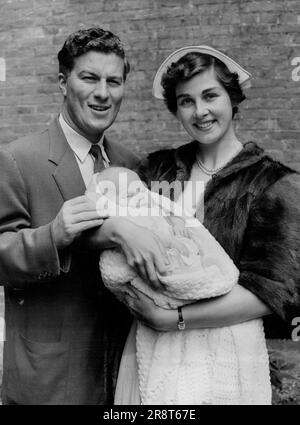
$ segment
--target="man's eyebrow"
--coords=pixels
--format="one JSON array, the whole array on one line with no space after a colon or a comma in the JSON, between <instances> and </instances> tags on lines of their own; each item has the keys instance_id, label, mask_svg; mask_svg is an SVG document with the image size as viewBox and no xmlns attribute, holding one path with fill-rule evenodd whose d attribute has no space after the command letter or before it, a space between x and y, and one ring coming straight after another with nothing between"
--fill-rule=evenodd
<instances>
[{"instance_id":1,"label":"man's eyebrow","mask_svg":"<svg viewBox=\"0 0 300 425\"><path fill-rule=\"evenodd\" d=\"M112 75L108 75L107 78L108 79L115 79L122 80L123 78L123 76L122 75L110 74Z\"/></svg>"},{"instance_id":2,"label":"man's eyebrow","mask_svg":"<svg viewBox=\"0 0 300 425\"><path fill-rule=\"evenodd\" d=\"M84 69L79 72L79 76L81 76L85 74L88 74L94 77L99 78L99 74L97 72L90 70ZM119 74L111 74L106 76L106 79L112 79L123 80L123 75Z\"/></svg>"},{"instance_id":3,"label":"man's eyebrow","mask_svg":"<svg viewBox=\"0 0 300 425\"><path fill-rule=\"evenodd\" d=\"M97 73L94 72L90 70L89 70L84 69L80 71L79 74L80 75L85 74L89 74L93 76L98 77Z\"/></svg>"}]
</instances>

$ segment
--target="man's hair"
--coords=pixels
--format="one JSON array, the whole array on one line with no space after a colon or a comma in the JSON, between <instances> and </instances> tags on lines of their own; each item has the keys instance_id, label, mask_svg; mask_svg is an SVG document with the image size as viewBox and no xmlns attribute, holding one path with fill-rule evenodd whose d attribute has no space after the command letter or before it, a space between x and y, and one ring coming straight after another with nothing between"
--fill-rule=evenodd
<instances>
[{"instance_id":1,"label":"man's hair","mask_svg":"<svg viewBox=\"0 0 300 425\"><path fill-rule=\"evenodd\" d=\"M195 52L191 52L180 58L177 62L173 63L168 67L167 71L163 74L161 84L164 90L163 94L166 105L168 109L172 114L176 115L177 109L176 88L179 83L187 81L196 75L201 73L210 68L214 69L217 79L227 92L233 105L232 111L234 116L238 111L237 105L245 99L245 96L239 83L237 73L230 72L226 65L218 59L210 55Z\"/></svg>"},{"instance_id":2,"label":"man's hair","mask_svg":"<svg viewBox=\"0 0 300 425\"><path fill-rule=\"evenodd\" d=\"M109 31L97 27L93 27L88 29L79 30L69 35L66 40L62 48L58 53L59 71L65 75L68 75L74 67L75 59L84 54L90 51L97 51L106 54L114 53L124 61L124 68L123 77L125 81L130 69L130 66L125 54L124 48L119 37Z\"/></svg>"}]
</instances>

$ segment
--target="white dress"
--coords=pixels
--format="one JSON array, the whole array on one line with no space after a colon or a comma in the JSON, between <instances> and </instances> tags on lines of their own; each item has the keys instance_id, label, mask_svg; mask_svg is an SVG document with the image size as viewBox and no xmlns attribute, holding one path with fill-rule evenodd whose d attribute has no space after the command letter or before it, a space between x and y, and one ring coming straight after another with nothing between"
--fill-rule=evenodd
<instances>
[{"instance_id":1,"label":"white dress","mask_svg":"<svg viewBox=\"0 0 300 425\"><path fill-rule=\"evenodd\" d=\"M271 404L271 390L268 357L262 320L256 319L233 326L216 328L165 332L157 332L139 322L134 321L126 342L120 366L115 397L115 404L176 404L180 405L187 404ZM167 289L163 294L154 291L136 275L135 271L128 266L122 253L116 250L104 251L99 262L104 284L121 299L126 289L126 282L131 281L131 284L151 297L157 305L167 308L174 308L200 299L218 296L230 291L238 279L238 271L230 258L204 226L200 223L193 231L195 235L194 241L200 249L191 264L184 264L184 260L190 260L182 257L178 260L178 253L171 253L171 263L169 273L163 277Z\"/></svg>"},{"instance_id":2,"label":"white dress","mask_svg":"<svg viewBox=\"0 0 300 425\"><path fill-rule=\"evenodd\" d=\"M271 391L268 358L262 321L258 319L229 327L171 332L157 332L136 321L134 321L126 342L120 366L114 404L119 405L149 404L172 405L201 405L205 404L220 405L271 405Z\"/></svg>"}]
</instances>

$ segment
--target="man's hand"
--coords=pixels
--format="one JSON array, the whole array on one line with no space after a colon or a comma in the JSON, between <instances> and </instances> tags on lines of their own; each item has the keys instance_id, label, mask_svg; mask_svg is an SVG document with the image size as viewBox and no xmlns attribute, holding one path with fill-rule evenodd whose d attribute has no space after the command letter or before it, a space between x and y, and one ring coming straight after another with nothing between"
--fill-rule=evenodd
<instances>
[{"instance_id":1,"label":"man's hand","mask_svg":"<svg viewBox=\"0 0 300 425\"><path fill-rule=\"evenodd\" d=\"M52 230L55 244L58 249L62 249L70 245L74 240L77 237L84 231L101 225L105 217L101 218L96 210L95 203L94 203L84 195L66 201L52 223Z\"/></svg>"}]
</instances>

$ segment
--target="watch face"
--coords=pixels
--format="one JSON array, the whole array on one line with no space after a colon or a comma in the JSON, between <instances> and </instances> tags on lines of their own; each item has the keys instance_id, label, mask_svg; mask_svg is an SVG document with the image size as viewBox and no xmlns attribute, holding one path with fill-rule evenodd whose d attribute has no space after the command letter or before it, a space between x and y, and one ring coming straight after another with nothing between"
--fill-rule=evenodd
<instances>
[{"instance_id":1,"label":"watch face","mask_svg":"<svg viewBox=\"0 0 300 425\"><path fill-rule=\"evenodd\" d=\"M177 326L179 330L184 330L185 328L185 322L178 322Z\"/></svg>"}]
</instances>

